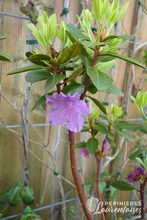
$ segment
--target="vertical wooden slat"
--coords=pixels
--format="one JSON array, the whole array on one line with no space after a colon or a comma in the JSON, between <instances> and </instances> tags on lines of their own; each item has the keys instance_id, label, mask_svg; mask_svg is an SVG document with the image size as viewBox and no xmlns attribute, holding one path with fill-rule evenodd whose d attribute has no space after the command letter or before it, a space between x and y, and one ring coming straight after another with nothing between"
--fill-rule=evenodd
<instances>
[{"instance_id":1,"label":"vertical wooden slat","mask_svg":"<svg viewBox=\"0 0 147 220\"><path fill-rule=\"evenodd\" d=\"M21 114L24 97L25 87L26 89L26 83L24 78L24 74L9 76L7 75L10 71L23 66L30 65L26 62L24 62L25 54L29 47L26 44L26 40L28 37L27 21L15 18L5 16L1 16L1 34L6 35L8 39L2 42L3 50L8 52L12 54L14 58L14 62L10 64L6 63L1 63L1 91L2 93L0 106L1 108L1 123L5 123L11 125L22 124ZM19 180L23 180L24 174L24 158L22 140L22 129L17 129L14 131L19 133L16 135L20 141L20 143L12 132L5 129L0 129L0 152L1 150L0 159L0 190L5 191L9 187L15 185ZM37 204L37 200L40 196L40 187L42 167L42 163L38 162L35 156L38 156L42 161L42 148L41 150L32 142L29 146L29 163L30 185L33 189L35 194ZM37 110L33 112L30 111L37 93L41 93L41 86L36 86L32 85L31 95L33 92L33 96L30 97L29 104L29 117L30 123L44 123L46 117L42 114L42 110ZM20 1L14 1L9 0L7 1L1 1L1 11L23 16L19 9L20 5ZM40 138L33 128L31 128L29 134L29 138L37 142L41 142ZM40 135L43 136L44 128L37 128ZM27 1L23 1L24 5ZM15 108L20 110L18 112Z\"/></svg>"}]
</instances>

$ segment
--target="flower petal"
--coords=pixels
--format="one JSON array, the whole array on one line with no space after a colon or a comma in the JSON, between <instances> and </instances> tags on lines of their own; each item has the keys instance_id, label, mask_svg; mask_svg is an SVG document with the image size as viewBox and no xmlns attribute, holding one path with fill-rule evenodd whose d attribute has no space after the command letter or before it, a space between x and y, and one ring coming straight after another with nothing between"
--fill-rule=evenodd
<instances>
[{"instance_id":1,"label":"flower petal","mask_svg":"<svg viewBox=\"0 0 147 220\"><path fill-rule=\"evenodd\" d=\"M69 117L69 119L66 124L66 128L69 130L73 132L77 132L76 133L82 130L84 123L84 119L81 115L77 114L79 115L72 115L72 117Z\"/></svg>"},{"instance_id":2,"label":"flower petal","mask_svg":"<svg viewBox=\"0 0 147 220\"><path fill-rule=\"evenodd\" d=\"M87 106L84 100L80 100L76 105L77 105L77 109L78 113L83 114L81 115L86 115L90 114L90 108L88 107Z\"/></svg>"},{"instance_id":3,"label":"flower petal","mask_svg":"<svg viewBox=\"0 0 147 220\"><path fill-rule=\"evenodd\" d=\"M85 146L84 148L80 148L80 153L83 157L88 158L89 158L89 153L87 148Z\"/></svg>"},{"instance_id":4,"label":"flower petal","mask_svg":"<svg viewBox=\"0 0 147 220\"><path fill-rule=\"evenodd\" d=\"M65 122L64 117L63 118L61 114L58 114L58 118L57 115L57 111L50 111L47 115L48 123L52 124L53 125L61 125Z\"/></svg>"},{"instance_id":5,"label":"flower petal","mask_svg":"<svg viewBox=\"0 0 147 220\"><path fill-rule=\"evenodd\" d=\"M73 95L60 93L61 94L54 94L51 96L46 96L46 103L50 105L51 109L47 116L48 118L48 122L52 124L53 125L61 125L66 122L66 126L70 131L77 132L81 131L83 127L84 123L84 115L88 115L90 113L90 109L87 106L84 100L79 100L80 96L77 92Z\"/></svg>"}]
</instances>

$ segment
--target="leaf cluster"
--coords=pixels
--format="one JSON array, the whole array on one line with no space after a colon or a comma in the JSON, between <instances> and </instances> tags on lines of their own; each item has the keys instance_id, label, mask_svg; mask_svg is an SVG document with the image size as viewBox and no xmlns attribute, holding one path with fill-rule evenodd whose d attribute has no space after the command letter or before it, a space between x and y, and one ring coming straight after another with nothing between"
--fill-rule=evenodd
<instances>
[{"instance_id":1,"label":"leaf cluster","mask_svg":"<svg viewBox=\"0 0 147 220\"><path fill-rule=\"evenodd\" d=\"M44 94L37 103L35 107L42 103L43 97L48 93L55 91L54 89L57 85L60 86L60 90L65 93L74 93L75 91L82 93L86 83L89 79L87 90L90 94L94 94L99 91L103 91L107 93L112 93L119 96L123 96L123 94L114 84L109 72L115 65L116 59L120 59L138 66L144 68L145 66L134 59L117 53L117 49L122 42L128 40L129 36L124 36L110 35L108 32L102 33L101 27L105 19L107 29L109 30L111 26L114 26L115 22L121 18L125 12L128 3L119 11L119 1L113 1L112 5L110 5L109 1L97 1L93 0L93 8L92 12L88 11L87 9L83 11L79 19L80 29L70 24L65 24L63 20L58 27L55 13L48 17L47 13L43 12L38 18L37 26L30 24L28 26L38 42L41 46L42 49L26 53L26 59L32 63L32 65L17 69L11 72L10 74L26 73L26 81L33 83L44 81L45 83L44 90ZM54 41L57 37L61 43L61 48L57 50L54 45ZM92 30L92 22L94 18L98 21L98 25L95 31ZM113 19L106 19L113 14Z\"/></svg>"},{"instance_id":2,"label":"leaf cluster","mask_svg":"<svg viewBox=\"0 0 147 220\"><path fill-rule=\"evenodd\" d=\"M13 61L13 57L9 54L5 52L1 51L0 52L0 61L11 62ZM2 35L0 35L0 41L6 39L6 37Z\"/></svg>"},{"instance_id":3,"label":"leaf cluster","mask_svg":"<svg viewBox=\"0 0 147 220\"><path fill-rule=\"evenodd\" d=\"M20 202L21 202L25 205L29 206L30 205L34 202L34 195L32 189L28 186L26 186L23 182L19 181L15 186L9 188L7 191L0 194L0 210L1 214L4 214L4 210L6 215L7 208L10 206L15 206ZM34 212L33 211L29 211L28 213L28 209L31 210L31 208L27 208L24 211L22 218L23 220L26 219L38 219L33 217L33 215L35 216L36 215L32 213ZM28 218L27 216L28 216L32 217L32 218Z\"/></svg>"}]
</instances>

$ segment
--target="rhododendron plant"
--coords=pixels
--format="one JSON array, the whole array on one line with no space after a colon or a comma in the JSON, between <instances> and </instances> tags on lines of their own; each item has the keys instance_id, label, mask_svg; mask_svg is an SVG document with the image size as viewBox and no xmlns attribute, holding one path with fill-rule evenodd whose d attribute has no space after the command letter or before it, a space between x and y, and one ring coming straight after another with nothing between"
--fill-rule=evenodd
<instances>
[{"instance_id":1,"label":"rhododendron plant","mask_svg":"<svg viewBox=\"0 0 147 220\"><path fill-rule=\"evenodd\" d=\"M136 131L146 133L146 118L143 109L146 103L146 99L142 100L139 95L137 98L132 98L135 104L142 103L140 112L144 114L144 120L142 124L136 124L127 120L124 111L123 106L120 107L112 103L111 105L106 107L103 102L99 101L99 92L111 93L121 97L123 96L123 92L118 89L109 73L116 64L116 58L145 69L144 65L133 58L120 54L117 52L121 44L131 38L127 36L112 35L111 32L116 23L122 18L128 6L128 2L120 8L120 2L117 0L112 1L104 0L92 0L92 11L83 10L81 15L78 19L79 25L79 29L71 24L65 24L63 20L57 26L57 16L54 14L49 17L45 12L38 17L38 25L28 24L30 29L40 45L41 49L35 51L27 52L26 56L32 65L12 71L11 74L16 74L24 72L28 72L25 77L28 82L33 83L44 81L45 92L35 105L34 108L46 103L49 108L47 115L48 124L55 126L65 125L68 131L71 169L72 175L83 210L87 220L92 220L92 214L86 205L87 199L79 178L75 154L75 149L79 147L81 155L88 158L90 153L94 157L96 164L96 179L92 180L96 185L95 187L99 201L108 200L113 197L114 188L120 190L128 191L137 190L134 185L127 182L127 178L124 180L117 179L116 171L114 163L119 160L117 158L121 153L123 140L133 141L133 137L132 132ZM146 178L146 174L143 168L138 167L129 175L128 179L130 183ZM75 133L84 131L87 135L84 141L76 144ZM142 212L142 218L144 215L143 188L147 182L143 182L141 186ZM104 161L106 161L104 168L109 165L109 175L102 175ZM101 191L100 186L103 182L103 176L106 176L105 180L103 196L101 196ZM61 47L57 50L54 44L56 38L61 42ZM101 213L102 219L106 219L106 213ZM135 160L136 156L131 156ZM110 155L107 157L108 150ZM141 158L138 156L138 162Z\"/></svg>"}]
</instances>

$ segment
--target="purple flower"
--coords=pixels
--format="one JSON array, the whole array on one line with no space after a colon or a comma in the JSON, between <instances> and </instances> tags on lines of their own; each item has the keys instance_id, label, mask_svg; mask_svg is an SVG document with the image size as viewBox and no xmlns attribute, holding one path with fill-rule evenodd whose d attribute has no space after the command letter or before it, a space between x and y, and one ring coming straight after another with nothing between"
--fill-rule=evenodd
<instances>
[{"instance_id":1,"label":"purple flower","mask_svg":"<svg viewBox=\"0 0 147 220\"><path fill-rule=\"evenodd\" d=\"M89 158L89 153L87 148L85 146L84 148L80 148L80 153L83 157L88 158Z\"/></svg>"},{"instance_id":2,"label":"purple flower","mask_svg":"<svg viewBox=\"0 0 147 220\"><path fill-rule=\"evenodd\" d=\"M84 115L88 115L90 112L90 110L86 105L85 101L81 100L80 101L80 96L77 92L73 95L68 94L66 95L62 93L58 94L55 94L51 96L46 96L46 103L50 105L51 106L51 110L48 113L48 122L52 124L53 125L61 125L65 123L66 123L66 128L71 131L76 132L78 132L82 130L84 123Z\"/></svg>"},{"instance_id":3,"label":"purple flower","mask_svg":"<svg viewBox=\"0 0 147 220\"><path fill-rule=\"evenodd\" d=\"M142 177L143 179L146 175L146 172L144 168L140 167L136 167L128 176L128 181L131 182L137 182L142 180Z\"/></svg>"},{"instance_id":4,"label":"purple flower","mask_svg":"<svg viewBox=\"0 0 147 220\"><path fill-rule=\"evenodd\" d=\"M107 151L109 147L108 144L107 139L105 137L102 144L102 152L103 152Z\"/></svg>"}]
</instances>

